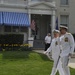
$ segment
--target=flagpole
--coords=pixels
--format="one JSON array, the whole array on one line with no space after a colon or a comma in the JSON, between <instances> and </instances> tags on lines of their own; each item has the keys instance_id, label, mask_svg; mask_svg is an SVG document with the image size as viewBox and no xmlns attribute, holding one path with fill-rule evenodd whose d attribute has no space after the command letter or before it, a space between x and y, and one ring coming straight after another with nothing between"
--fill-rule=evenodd
<instances>
[{"instance_id":1,"label":"flagpole","mask_svg":"<svg viewBox=\"0 0 75 75\"><path fill-rule=\"evenodd\" d=\"M56 29L59 30L58 21L58 16L56 19Z\"/></svg>"}]
</instances>

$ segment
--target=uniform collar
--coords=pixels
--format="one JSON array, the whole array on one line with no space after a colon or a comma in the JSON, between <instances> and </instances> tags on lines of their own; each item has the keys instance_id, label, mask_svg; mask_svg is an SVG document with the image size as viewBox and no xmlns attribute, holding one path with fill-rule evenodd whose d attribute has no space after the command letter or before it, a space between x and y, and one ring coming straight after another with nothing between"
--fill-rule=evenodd
<instances>
[{"instance_id":1,"label":"uniform collar","mask_svg":"<svg viewBox=\"0 0 75 75\"><path fill-rule=\"evenodd\" d=\"M60 38L58 37L54 39Z\"/></svg>"},{"instance_id":2,"label":"uniform collar","mask_svg":"<svg viewBox=\"0 0 75 75\"><path fill-rule=\"evenodd\" d=\"M63 35L65 35L69 32L67 32Z\"/></svg>"}]
</instances>

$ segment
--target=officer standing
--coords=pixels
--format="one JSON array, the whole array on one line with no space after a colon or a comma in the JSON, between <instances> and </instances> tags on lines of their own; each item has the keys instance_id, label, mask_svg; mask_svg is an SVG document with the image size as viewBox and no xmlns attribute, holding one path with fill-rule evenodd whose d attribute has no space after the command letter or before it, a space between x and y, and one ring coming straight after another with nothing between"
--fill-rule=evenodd
<instances>
[{"instance_id":1,"label":"officer standing","mask_svg":"<svg viewBox=\"0 0 75 75\"><path fill-rule=\"evenodd\" d=\"M64 74L60 60L59 59L61 46L60 48L60 41L59 34L60 34L59 30L55 30L53 31L54 37L52 40L51 45L48 49L46 49L48 50L43 53L48 55L50 51L51 52L52 50L52 57L54 62L51 74L49 75L55 75L58 69L60 75L64 75Z\"/></svg>"},{"instance_id":2,"label":"officer standing","mask_svg":"<svg viewBox=\"0 0 75 75\"><path fill-rule=\"evenodd\" d=\"M51 37L49 32L45 38L45 51L49 48L51 41Z\"/></svg>"},{"instance_id":3,"label":"officer standing","mask_svg":"<svg viewBox=\"0 0 75 75\"><path fill-rule=\"evenodd\" d=\"M72 34L67 32L68 28L69 27L64 26L60 26L61 37L60 38L62 49L62 51L60 55L61 57L62 64L63 70L65 75L70 75L70 71L68 65L69 57L73 54L74 50L74 39L72 35Z\"/></svg>"}]
</instances>

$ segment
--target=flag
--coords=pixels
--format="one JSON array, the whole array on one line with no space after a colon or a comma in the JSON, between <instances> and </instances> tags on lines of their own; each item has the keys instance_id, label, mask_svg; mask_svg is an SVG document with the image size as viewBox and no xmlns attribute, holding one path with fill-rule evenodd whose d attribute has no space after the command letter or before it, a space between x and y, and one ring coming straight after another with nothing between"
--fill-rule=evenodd
<instances>
[{"instance_id":1,"label":"flag","mask_svg":"<svg viewBox=\"0 0 75 75\"><path fill-rule=\"evenodd\" d=\"M56 18L56 28L54 29L59 30L58 22L58 18Z\"/></svg>"},{"instance_id":2,"label":"flag","mask_svg":"<svg viewBox=\"0 0 75 75\"><path fill-rule=\"evenodd\" d=\"M31 29L35 31L35 21L33 19L31 22L30 28L31 26Z\"/></svg>"}]
</instances>

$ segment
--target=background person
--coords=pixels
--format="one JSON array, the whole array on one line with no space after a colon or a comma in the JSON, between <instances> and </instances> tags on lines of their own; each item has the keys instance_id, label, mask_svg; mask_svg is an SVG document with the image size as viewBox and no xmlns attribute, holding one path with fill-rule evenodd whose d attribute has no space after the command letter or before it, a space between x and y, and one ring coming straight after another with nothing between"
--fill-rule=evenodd
<instances>
[{"instance_id":1,"label":"background person","mask_svg":"<svg viewBox=\"0 0 75 75\"><path fill-rule=\"evenodd\" d=\"M48 49L51 43L51 37L49 32L45 38L45 51Z\"/></svg>"}]
</instances>

